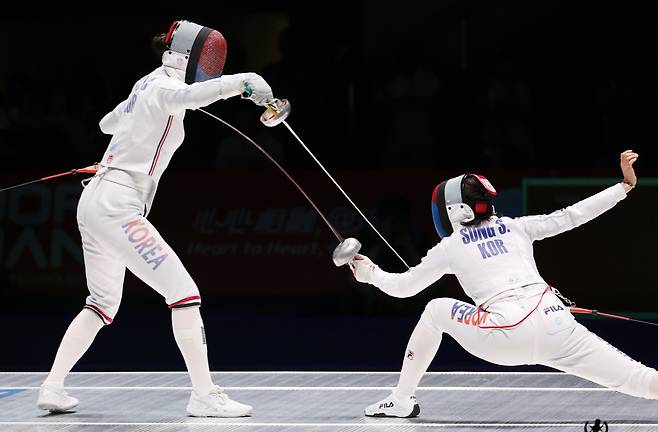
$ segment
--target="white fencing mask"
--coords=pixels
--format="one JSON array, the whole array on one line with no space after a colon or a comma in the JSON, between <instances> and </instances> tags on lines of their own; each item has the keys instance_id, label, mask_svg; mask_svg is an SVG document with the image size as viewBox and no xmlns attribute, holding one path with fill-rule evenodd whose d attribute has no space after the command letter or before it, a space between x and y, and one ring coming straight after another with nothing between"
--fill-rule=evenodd
<instances>
[{"instance_id":1,"label":"white fencing mask","mask_svg":"<svg viewBox=\"0 0 658 432\"><path fill-rule=\"evenodd\" d=\"M434 224L437 232L441 238L450 236L456 226L476 219L480 220L487 219L495 212L492 202L497 193L492 184L483 176L476 174L467 174L458 176L442 182L434 189L432 197L432 212Z\"/></svg>"},{"instance_id":2,"label":"white fencing mask","mask_svg":"<svg viewBox=\"0 0 658 432\"><path fill-rule=\"evenodd\" d=\"M188 84L205 81L221 76L227 55L227 44L222 34L216 30L193 23L189 21L181 20L172 24L165 38L165 45L167 49L163 54L162 59L163 65L174 75Z\"/></svg>"}]
</instances>

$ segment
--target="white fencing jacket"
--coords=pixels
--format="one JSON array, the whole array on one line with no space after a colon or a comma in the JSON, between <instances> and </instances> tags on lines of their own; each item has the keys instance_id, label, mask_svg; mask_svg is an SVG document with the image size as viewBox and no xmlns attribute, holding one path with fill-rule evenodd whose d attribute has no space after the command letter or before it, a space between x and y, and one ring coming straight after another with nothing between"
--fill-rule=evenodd
<instances>
[{"instance_id":1,"label":"white fencing jacket","mask_svg":"<svg viewBox=\"0 0 658 432\"><path fill-rule=\"evenodd\" d=\"M186 109L198 109L221 99L226 99L241 93L241 75L229 75L189 85L167 74L165 67L161 66L137 81L127 99L118 104L115 109L103 117L99 124L101 132L113 135L100 163L101 167L114 168L130 173L134 181L141 187L149 187L149 207L161 176L167 167L174 153L182 143L185 135L183 122Z\"/></svg>"},{"instance_id":2,"label":"white fencing jacket","mask_svg":"<svg viewBox=\"0 0 658 432\"><path fill-rule=\"evenodd\" d=\"M456 225L454 233L444 239L429 251L419 264L405 273L388 273L375 266L370 282L389 295L396 297L409 297L415 295L446 274L455 274L467 295L478 305L507 290L535 284L547 284L538 272L533 253L533 242L568 231L593 219L613 207L627 196L621 184L616 184L578 203L550 214L515 218L503 217L493 217L474 226Z\"/></svg>"}]
</instances>

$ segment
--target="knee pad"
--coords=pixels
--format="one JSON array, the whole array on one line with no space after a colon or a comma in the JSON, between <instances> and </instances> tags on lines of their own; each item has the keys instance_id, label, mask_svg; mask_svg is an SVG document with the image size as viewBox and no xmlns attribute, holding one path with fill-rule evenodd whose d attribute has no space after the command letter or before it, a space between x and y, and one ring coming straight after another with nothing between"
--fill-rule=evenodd
<instances>
[{"instance_id":1,"label":"knee pad","mask_svg":"<svg viewBox=\"0 0 658 432\"><path fill-rule=\"evenodd\" d=\"M172 308L172 324L174 336L178 343L191 344L196 350L203 353L207 352L206 338L204 325L200 313L200 307L198 305L185 308Z\"/></svg>"}]
</instances>

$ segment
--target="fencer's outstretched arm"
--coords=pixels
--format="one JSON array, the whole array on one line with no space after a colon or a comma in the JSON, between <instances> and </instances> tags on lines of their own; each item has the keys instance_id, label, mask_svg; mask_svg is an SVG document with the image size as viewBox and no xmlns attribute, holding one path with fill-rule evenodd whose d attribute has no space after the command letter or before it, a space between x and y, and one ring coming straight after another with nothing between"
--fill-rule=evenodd
<instances>
[{"instance_id":1,"label":"fencer's outstretched arm","mask_svg":"<svg viewBox=\"0 0 658 432\"><path fill-rule=\"evenodd\" d=\"M394 297L403 298L414 296L439 279L445 274L450 272L444 248L440 242L428 252L418 265L413 267L405 273L389 273L382 270L367 257L363 255L358 255L349 263L358 282L365 282L374 285L387 294Z\"/></svg>"},{"instance_id":2,"label":"fencer's outstretched arm","mask_svg":"<svg viewBox=\"0 0 658 432\"><path fill-rule=\"evenodd\" d=\"M573 205L547 215L541 215L521 217L516 220L532 241L539 240L559 234L579 226L599 216L613 207L620 201L626 198L628 192L635 186L637 179L632 165L638 158L637 154L629 150L624 152L620 156L620 163L624 177L623 182L614 185L592 196Z\"/></svg>"},{"instance_id":3,"label":"fencer's outstretched arm","mask_svg":"<svg viewBox=\"0 0 658 432\"><path fill-rule=\"evenodd\" d=\"M159 105L164 110L170 113L176 113L188 109L193 110L204 107L221 99L227 99L241 94L248 85L252 90L251 99L258 104L263 101L273 99L272 90L263 78L254 73L241 73L232 75L225 75L221 77L188 85L183 83L172 80L166 85L160 86L156 94Z\"/></svg>"}]
</instances>

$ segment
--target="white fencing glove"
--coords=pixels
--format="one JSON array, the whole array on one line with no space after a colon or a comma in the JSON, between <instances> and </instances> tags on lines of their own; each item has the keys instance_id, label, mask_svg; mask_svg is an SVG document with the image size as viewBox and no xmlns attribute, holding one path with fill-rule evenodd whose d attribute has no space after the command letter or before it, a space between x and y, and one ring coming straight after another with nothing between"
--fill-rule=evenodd
<instances>
[{"instance_id":1,"label":"white fencing glove","mask_svg":"<svg viewBox=\"0 0 658 432\"><path fill-rule=\"evenodd\" d=\"M356 255L349 264L352 271L356 280L360 282L368 283L372 283L374 279L375 272L379 267L371 261L367 256L363 255Z\"/></svg>"},{"instance_id":2,"label":"white fencing glove","mask_svg":"<svg viewBox=\"0 0 658 432\"><path fill-rule=\"evenodd\" d=\"M241 97L251 99L256 105L262 105L266 102L270 101L274 99L271 87L268 84L260 75L253 73L244 73L243 85L244 90Z\"/></svg>"}]
</instances>

